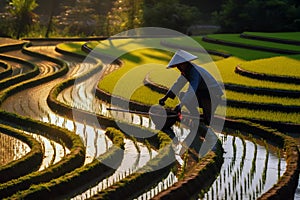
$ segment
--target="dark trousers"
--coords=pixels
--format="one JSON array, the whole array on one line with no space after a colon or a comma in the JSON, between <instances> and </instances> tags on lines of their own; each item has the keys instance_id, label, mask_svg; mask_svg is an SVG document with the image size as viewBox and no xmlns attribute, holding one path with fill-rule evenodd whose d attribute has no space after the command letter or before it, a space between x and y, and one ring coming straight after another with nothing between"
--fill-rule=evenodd
<instances>
[{"instance_id":1,"label":"dark trousers","mask_svg":"<svg viewBox=\"0 0 300 200\"><path fill-rule=\"evenodd\" d=\"M220 103L221 101L221 97L218 95L210 94L208 90L202 90L197 94L199 106L203 111L204 123L207 125L209 125L213 117L217 107ZM186 105L187 108L192 116L199 116L198 108L197 108L193 105Z\"/></svg>"}]
</instances>

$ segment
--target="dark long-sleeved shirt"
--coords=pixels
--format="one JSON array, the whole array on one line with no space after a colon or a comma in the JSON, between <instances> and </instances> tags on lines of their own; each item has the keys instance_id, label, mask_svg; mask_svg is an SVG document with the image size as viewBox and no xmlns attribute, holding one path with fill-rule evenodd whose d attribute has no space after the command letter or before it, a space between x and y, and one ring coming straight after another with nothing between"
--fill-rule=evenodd
<instances>
[{"instance_id":1,"label":"dark long-sleeved shirt","mask_svg":"<svg viewBox=\"0 0 300 200\"><path fill-rule=\"evenodd\" d=\"M187 91L181 100L181 105L186 105L190 103L195 96L195 94L197 99L202 98L210 98L208 97L203 97L201 94L201 90L209 90L210 96L215 95L222 96L223 92L222 88L215 78L207 71L203 68L191 63L192 66L190 68L186 74L181 74L177 80L170 89L167 94L167 96L173 99L174 99L176 95L177 95L187 82L189 82L189 86Z\"/></svg>"}]
</instances>

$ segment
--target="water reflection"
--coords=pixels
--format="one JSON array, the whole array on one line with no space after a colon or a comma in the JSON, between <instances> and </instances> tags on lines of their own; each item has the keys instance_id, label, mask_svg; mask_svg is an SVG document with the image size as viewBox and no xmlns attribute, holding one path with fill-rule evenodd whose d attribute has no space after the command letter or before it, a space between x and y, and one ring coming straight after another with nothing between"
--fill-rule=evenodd
<instances>
[{"instance_id":1,"label":"water reflection","mask_svg":"<svg viewBox=\"0 0 300 200\"><path fill-rule=\"evenodd\" d=\"M246 140L233 136L220 134L224 149L226 153L224 155L224 161L219 175L207 193L199 195L199 199L252 199L256 199L272 187L284 173L286 168L286 160L277 156L275 152L271 151L267 148L252 141Z\"/></svg>"}]
</instances>

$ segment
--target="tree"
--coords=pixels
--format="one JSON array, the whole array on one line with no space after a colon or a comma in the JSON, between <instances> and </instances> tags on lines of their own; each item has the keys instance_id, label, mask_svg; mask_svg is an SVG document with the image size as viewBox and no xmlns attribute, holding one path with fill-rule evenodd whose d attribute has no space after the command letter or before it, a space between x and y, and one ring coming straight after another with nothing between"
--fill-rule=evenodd
<instances>
[{"instance_id":1,"label":"tree","mask_svg":"<svg viewBox=\"0 0 300 200\"><path fill-rule=\"evenodd\" d=\"M140 27L143 23L143 0L118 0L116 1L115 1L111 10L108 14L107 19L107 31L108 35L112 35L115 34L131 29Z\"/></svg>"},{"instance_id":2,"label":"tree","mask_svg":"<svg viewBox=\"0 0 300 200\"><path fill-rule=\"evenodd\" d=\"M49 10L50 10L48 24L47 22L47 27L45 35L46 39L47 38L49 37L49 33L52 31L53 25L53 19L55 10L58 6L58 0L50 0L51 6Z\"/></svg>"},{"instance_id":3,"label":"tree","mask_svg":"<svg viewBox=\"0 0 300 200\"><path fill-rule=\"evenodd\" d=\"M212 13L216 11L219 11L221 8L222 3L224 0L185 0L179 0L180 3L183 4L197 8L201 14L200 18L197 20L199 21L198 24L210 24L212 19Z\"/></svg>"},{"instance_id":4,"label":"tree","mask_svg":"<svg viewBox=\"0 0 300 200\"><path fill-rule=\"evenodd\" d=\"M288 0L245 0L227 0L222 6L221 11L216 14L216 18L218 22L221 26L222 32L231 32L254 31L277 31L294 30L299 29L299 22L298 25L296 20L300 18L298 2L297 4L296 1Z\"/></svg>"},{"instance_id":5,"label":"tree","mask_svg":"<svg viewBox=\"0 0 300 200\"><path fill-rule=\"evenodd\" d=\"M38 5L35 0L10 0L8 10L12 16L14 20L14 24L13 25L16 37L16 38L20 38L21 35L25 34L29 31L31 26L36 22L36 16L33 12L33 11Z\"/></svg>"},{"instance_id":6,"label":"tree","mask_svg":"<svg viewBox=\"0 0 300 200\"><path fill-rule=\"evenodd\" d=\"M248 28L250 17L248 12L245 9L245 5L249 1L245 0L227 0L222 6L221 10L216 15L216 20L217 22L221 27L224 32L239 32L244 30Z\"/></svg>"},{"instance_id":7,"label":"tree","mask_svg":"<svg viewBox=\"0 0 300 200\"><path fill-rule=\"evenodd\" d=\"M195 7L182 4L177 0L165 0L157 1L153 0L145 1L144 12L144 26L151 26L168 28L176 30L185 33L189 26L195 23L195 19L199 19L199 10Z\"/></svg>"}]
</instances>

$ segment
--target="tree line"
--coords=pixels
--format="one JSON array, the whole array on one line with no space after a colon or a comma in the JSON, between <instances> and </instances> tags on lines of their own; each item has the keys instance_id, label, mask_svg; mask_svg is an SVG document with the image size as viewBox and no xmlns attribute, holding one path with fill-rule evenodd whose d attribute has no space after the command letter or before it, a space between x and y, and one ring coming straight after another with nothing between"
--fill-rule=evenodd
<instances>
[{"instance_id":1,"label":"tree line","mask_svg":"<svg viewBox=\"0 0 300 200\"><path fill-rule=\"evenodd\" d=\"M154 26L155 27L162 27L186 33L189 27L199 25L216 25L220 27L219 32L268 31L272 32L279 31L300 31L300 4L299 0L217 0L213 1L209 0L100 0L64 0L66 1L52 0L47 1L41 0L8 0L0 2L0 10L1 14L0 19L0 35L12 36L17 38L30 35L46 37L55 36L70 36L111 35L134 28Z\"/></svg>"}]
</instances>

